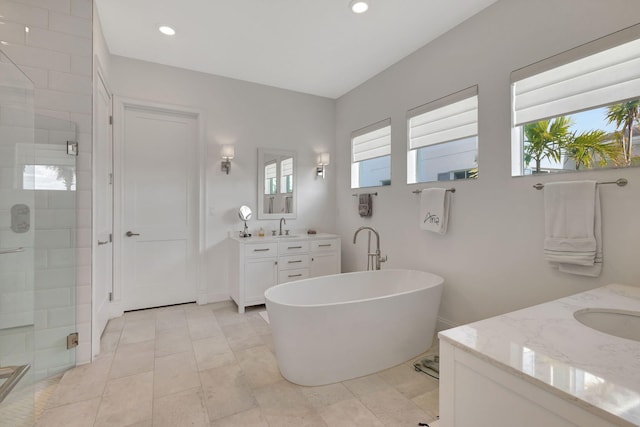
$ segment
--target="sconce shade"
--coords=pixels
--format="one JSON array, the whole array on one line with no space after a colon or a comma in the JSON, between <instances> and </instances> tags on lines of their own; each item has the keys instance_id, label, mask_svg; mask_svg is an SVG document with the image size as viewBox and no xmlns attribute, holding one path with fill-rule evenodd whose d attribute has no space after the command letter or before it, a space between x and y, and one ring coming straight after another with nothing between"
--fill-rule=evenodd
<instances>
[{"instance_id":1,"label":"sconce shade","mask_svg":"<svg viewBox=\"0 0 640 427\"><path fill-rule=\"evenodd\" d=\"M328 153L321 153L318 157L318 165L321 166L325 166L330 164L330 153L326 152Z\"/></svg>"},{"instance_id":2,"label":"sconce shade","mask_svg":"<svg viewBox=\"0 0 640 427\"><path fill-rule=\"evenodd\" d=\"M232 145L223 145L221 148L221 157L226 160L230 160L234 158L234 146Z\"/></svg>"}]
</instances>

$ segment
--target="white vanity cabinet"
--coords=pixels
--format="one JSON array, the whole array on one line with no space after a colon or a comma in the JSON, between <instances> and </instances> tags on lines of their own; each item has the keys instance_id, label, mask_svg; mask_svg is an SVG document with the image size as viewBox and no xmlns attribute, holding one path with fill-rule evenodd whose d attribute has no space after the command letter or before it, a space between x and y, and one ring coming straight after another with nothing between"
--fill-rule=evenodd
<instances>
[{"instance_id":1,"label":"white vanity cabinet","mask_svg":"<svg viewBox=\"0 0 640 427\"><path fill-rule=\"evenodd\" d=\"M239 313L244 313L245 307L265 303L264 294L265 290L274 285L318 276L340 273L341 265L340 238L334 235L321 235L317 237L302 237L286 238L256 237L243 239L234 237L230 238L231 243L229 275L231 296L238 306Z\"/></svg>"},{"instance_id":2,"label":"white vanity cabinet","mask_svg":"<svg viewBox=\"0 0 640 427\"><path fill-rule=\"evenodd\" d=\"M309 271L310 277L314 277L335 274L340 271L341 260L340 259L340 239L321 239L310 242L310 264Z\"/></svg>"}]
</instances>

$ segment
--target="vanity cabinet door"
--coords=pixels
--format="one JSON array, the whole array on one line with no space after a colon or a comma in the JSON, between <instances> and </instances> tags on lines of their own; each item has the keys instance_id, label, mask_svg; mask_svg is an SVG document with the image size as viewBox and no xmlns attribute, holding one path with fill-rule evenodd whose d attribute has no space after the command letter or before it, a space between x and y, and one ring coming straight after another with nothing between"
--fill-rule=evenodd
<instances>
[{"instance_id":1,"label":"vanity cabinet door","mask_svg":"<svg viewBox=\"0 0 640 427\"><path fill-rule=\"evenodd\" d=\"M314 277L340 273L340 262L338 252L327 252L325 253L315 253L311 255L310 272L310 277Z\"/></svg>"},{"instance_id":2,"label":"vanity cabinet door","mask_svg":"<svg viewBox=\"0 0 640 427\"><path fill-rule=\"evenodd\" d=\"M251 305L262 304L265 302L264 293L268 288L277 284L277 276L278 272L277 265L277 258L259 258L251 259L247 258L245 262L244 291L244 297L245 305Z\"/></svg>"}]
</instances>

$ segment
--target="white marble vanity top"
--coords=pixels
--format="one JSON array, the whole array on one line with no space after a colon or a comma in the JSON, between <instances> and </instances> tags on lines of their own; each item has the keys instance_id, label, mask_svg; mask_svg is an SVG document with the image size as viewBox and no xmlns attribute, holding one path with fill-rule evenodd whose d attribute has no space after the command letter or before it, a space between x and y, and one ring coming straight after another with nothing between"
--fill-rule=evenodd
<instances>
[{"instance_id":1,"label":"white marble vanity top","mask_svg":"<svg viewBox=\"0 0 640 427\"><path fill-rule=\"evenodd\" d=\"M239 237L237 232L233 232L236 234L229 234L231 239L244 243L276 242L281 241L299 241L303 240L326 239L339 237L338 235L327 233L307 234L305 230L304 232L290 232L289 236L277 236L266 235L262 237L258 236L256 233L250 237Z\"/></svg>"},{"instance_id":2,"label":"white marble vanity top","mask_svg":"<svg viewBox=\"0 0 640 427\"><path fill-rule=\"evenodd\" d=\"M607 286L517 311L440 332L439 337L454 346L466 350L480 358L608 420L617 425L640 426L640 342L616 337L592 329L576 321L572 313L582 308L607 308L634 311L640 311L640 287L611 284Z\"/></svg>"}]
</instances>

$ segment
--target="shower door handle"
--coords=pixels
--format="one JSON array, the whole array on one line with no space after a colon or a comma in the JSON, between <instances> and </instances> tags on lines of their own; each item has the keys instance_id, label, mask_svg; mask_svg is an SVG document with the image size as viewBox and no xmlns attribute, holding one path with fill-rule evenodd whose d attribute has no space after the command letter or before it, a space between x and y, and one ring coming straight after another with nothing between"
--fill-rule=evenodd
<instances>
[{"instance_id":1,"label":"shower door handle","mask_svg":"<svg viewBox=\"0 0 640 427\"><path fill-rule=\"evenodd\" d=\"M16 248L8 249L4 250L0 250L0 254L8 254L15 253L24 252L25 249L23 247L20 247Z\"/></svg>"},{"instance_id":2,"label":"shower door handle","mask_svg":"<svg viewBox=\"0 0 640 427\"><path fill-rule=\"evenodd\" d=\"M132 231L128 231L125 233L127 237L138 236L141 234L137 233L133 233Z\"/></svg>"}]
</instances>

